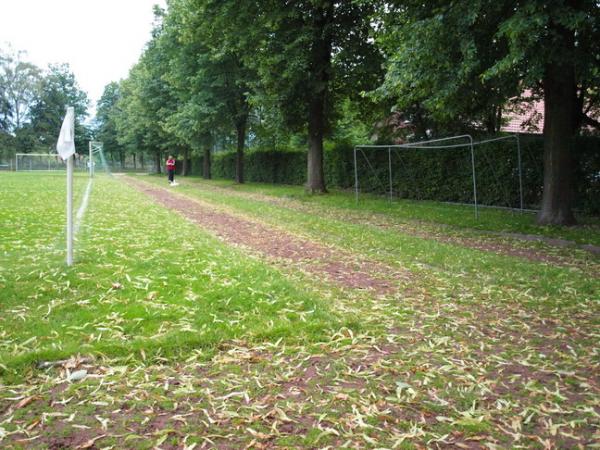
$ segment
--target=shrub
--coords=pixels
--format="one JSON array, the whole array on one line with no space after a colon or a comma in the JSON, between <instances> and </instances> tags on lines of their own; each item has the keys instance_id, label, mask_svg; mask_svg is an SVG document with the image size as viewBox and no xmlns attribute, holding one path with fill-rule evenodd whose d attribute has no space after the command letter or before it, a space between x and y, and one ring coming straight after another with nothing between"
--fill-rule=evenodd
<instances>
[{"instance_id":1,"label":"shrub","mask_svg":"<svg viewBox=\"0 0 600 450\"><path fill-rule=\"evenodd\" d=\"M473 201L470 149L466 148L440 150L420 149L401 149L393 151L392 166L394 195L404 198L469 203ZM518 207L519 203L519 192L517 154L514 140L504 140L475 147L478 202L482 204ZM245 153L245 179L250 182L302 185L306 182L306 150L251 149ZM576 208L594 214L600 214L600 140L596 137L577 137L574 148L578 162L576 169ZM543 186L543 137L536 135L521 135L521 149L524 205L535 209L540 205ZM354 187L354 145L349 142L327 142L325 146L324 163L326 182L329 187L349 189ZM369 165L359 151L358 160L360 169L359 180L361 191L384 194L387 190L389 169L388 152L384 150L368 151ZM218 153L213 156L212 173L213 178L233 179L235 175L235 151ZM192 173L198 175L202 174L202 157L196 157L192 162Z\"/></svg>"}]
</instances>

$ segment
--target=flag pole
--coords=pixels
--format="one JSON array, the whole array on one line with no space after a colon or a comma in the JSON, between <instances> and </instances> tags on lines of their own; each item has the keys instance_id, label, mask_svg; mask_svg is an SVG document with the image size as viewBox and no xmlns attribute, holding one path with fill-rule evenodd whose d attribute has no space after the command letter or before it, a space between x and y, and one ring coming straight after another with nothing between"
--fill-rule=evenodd
<instances>
[{"instance_id":1,"label":"flag pole","mask_svg":"<svg viewBox=\"0 0 600 450\"><path fill-rule=\"evenodd\" d=\"M60 132L56 147L57 151L61 157L67 163L67 184L66 207L67 220L66 233L67 243L66 241L67 253L66 262L68 266L73 266L73 175L75 147L74 120L75 113L73 107L67 107L66 114Z\"/></svg>"},{"instance_id":2,"label":"flag pole","mask_svg":"<svg viewBox=\"0 0 600 450\"><path fill-rule=\"evenodd\" d=\"M72 155L67 158L67 209L67 214L67 256L66 261L68 266L73 266L73 176L74 156Z\"/></svg>"}]
</instances>

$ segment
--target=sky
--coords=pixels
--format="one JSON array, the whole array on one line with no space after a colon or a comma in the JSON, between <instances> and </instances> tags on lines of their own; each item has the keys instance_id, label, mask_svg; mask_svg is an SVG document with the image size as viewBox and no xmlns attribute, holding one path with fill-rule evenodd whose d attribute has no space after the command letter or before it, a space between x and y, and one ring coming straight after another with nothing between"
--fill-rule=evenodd
<instances>
[{"instance_id":1,"label":"sky","mask_svg":"<svg viewBox=\"0 0 600 450\"><path fill-rule=\"evenodd\" d=\"M0 48L6 50L9 43L14 50L23 50L28 53L23 59L44 68L50 63L68 63L81 89L86 91L92 103L91 113L93 114L95 104L100 97L106 84L126 77L132 65L136 63L146 43L150 38L153 19L153 5L165 6L167 0L0 0Z\"/></svg>"}]
</instances>

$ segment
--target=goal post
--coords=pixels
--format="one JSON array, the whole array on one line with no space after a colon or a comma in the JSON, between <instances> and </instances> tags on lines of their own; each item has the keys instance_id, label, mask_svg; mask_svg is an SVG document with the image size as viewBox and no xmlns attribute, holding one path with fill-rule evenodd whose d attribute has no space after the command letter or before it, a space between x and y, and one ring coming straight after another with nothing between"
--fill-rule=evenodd
<instances>
[{"instance_id":1,"label":"goal post","mask_svg":"<svg viewBox=\"0 0 600 450\"><path fill-rule=\"evenodd\" d=\"M509 173L511 179L518 179L518 199L507 207L513 209L517 200L519 210L524 211L521 152L519 136L515 134L477 141L470 135L466 134L457 136L403 144L377 145L359 145L354 148L353 158L354 166L354 181L355 199L358 204L361 190L359 164L363 160L364 170L368 171L370 184L376 186L374 191L387 194L390 202L394 199L394 180L399 195L403 194L400 186L404 185L405 191L411 180L418 194L416 198L436 200L434 196L420 196L419 183L427 194L441 192L450 197L453 191L455 196L463 199L474 207L475 218L478 218L480 206L496 206L489 204L481 205L479 200L478 173L484 163L488 162L485 145L497 141L514 140L516 145L516 168L516 173ZM423 178L416 180L419 170L429 170L434 159L440 173L435 184L423 185ZM497 183L501 191L511 191L506 197L513 198L517 193L505 180L500 180L501 175L495 173L495 167L483 172ZM463 161L459 174L453 173L455 184L448 184L442 175L451 173L452 167L448 168L435 158L447 162L449 156L455 161ZM444 158L427 153L421 153L427 150L458 151L464 156L456 157L445 154ZM471 178L471 201L464 197L469 189L464 181L456 182L462 176ZM489 189L490 181L484 178L489 190L484 189L484 201L490 198ZM397 178L402 168L405 172L405 178ZM450 189L457 188L457 184L460 189L456 192ZM450 199L449 203L461 203ZM513 162L514 154L509 158ZM404 165L404 158L409 161ZM425 163L430 160L430 167Z\"/></svg>"},{"instance_id":2,"label":"goal post","mask_svg":"<svg viewBox=\"0 0 600 450\"><path fill-rule=\"evenodd\" d=\"M88 161L88 168L90 177L94 178L95 168L95 164L96 166L94 155L97 154L102 154L103 148L102 142L90 140L88 147L89 154Z\"/></svg>"},{"instance_id":3,"label":"goal post","mask_svg":"<svg viewBox=\"0 0 600 450\"><path fill-rule=\"evenodd\" d=\"M111 170L109 165L105 157L103 149L103 142L91 140L88 145L88 158L87 169L91 178L94 177L99 166L107 175L112 176Z\"/></svg>"}]
</instances>

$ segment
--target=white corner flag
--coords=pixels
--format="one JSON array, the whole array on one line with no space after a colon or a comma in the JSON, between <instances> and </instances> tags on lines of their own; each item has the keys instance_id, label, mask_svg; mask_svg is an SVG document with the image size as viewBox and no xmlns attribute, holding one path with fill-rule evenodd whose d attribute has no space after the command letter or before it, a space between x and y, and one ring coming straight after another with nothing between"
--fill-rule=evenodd
<instances>
[{"instance_id":1,"label":"white corner flag","mask_svg":"<svg viewBox=\"0 0 600 450\"><path fill-rule=\"evenodd\" d=\"M75 154L74 129L74 107L67 107L67 111L62 125L57 143L56 149L62 159L67 161L67 251L67 256L66 261L68 266L73 265L73 155Z\"/></svg>"},{"instance_id":2,"label":"white corner flag","mask_svg":"<svg viewBox=\"0 0 600 450\"><path fill-rule=\"evenodd\" d=\"M66 160L70 157L75 154L74 131L74 107L68 107L67 112L64 118L56 147L57 151L63 160Z\"/></svg>"}]
</instances>

